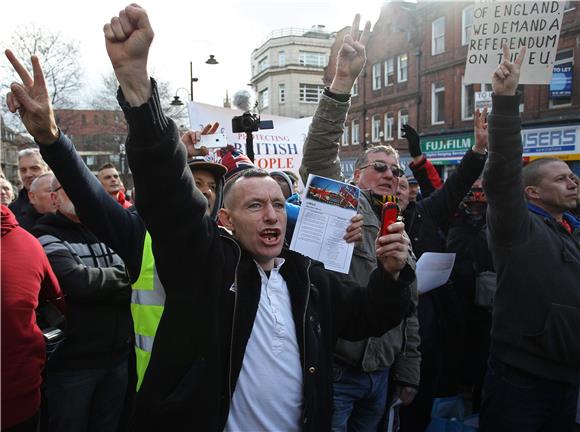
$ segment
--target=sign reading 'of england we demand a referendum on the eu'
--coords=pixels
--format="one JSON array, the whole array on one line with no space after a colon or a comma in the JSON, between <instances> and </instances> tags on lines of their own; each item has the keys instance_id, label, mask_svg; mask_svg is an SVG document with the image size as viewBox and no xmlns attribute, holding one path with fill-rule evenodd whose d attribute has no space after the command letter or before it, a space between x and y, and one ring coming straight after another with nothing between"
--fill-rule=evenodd
<instances>
[{"instance_id":1,"label":"sign reading 'of england we demand a referendum on the eu'","mask_svg":"<svg viewBox=\"0 0 580 432\"><path fill-rule=\"evenodd\" d=\"M475 3L473 25L466 64L465 83L491 83L493 74L497 67L503 60L502 45L506 44L510 51L510 61L514 61L522 46L526 46L526 52L521 70L520 84L546 84L550 83L557 50L565 2L553 1L536 2L518 1L482 1Z\"/></svg>"}]
</instances>

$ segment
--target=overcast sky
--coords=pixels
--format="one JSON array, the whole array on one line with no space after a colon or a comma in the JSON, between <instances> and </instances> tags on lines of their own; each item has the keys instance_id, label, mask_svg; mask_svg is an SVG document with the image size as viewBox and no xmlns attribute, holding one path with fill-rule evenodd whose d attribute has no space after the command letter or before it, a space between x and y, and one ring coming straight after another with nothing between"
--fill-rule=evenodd
<instances>
[{"instance_id":1,"label":"overcast sky","mask_svg":"<svg viewBox=\"0 0 580 432\"><path fill-rule=\"evenodd\" d=\"M231 93L246 87L250 79L250 55L272 30L289 27L309 28L313 25L325 25L328 31L336 31L350 24L355 13L360 12L363 20L369 20L374 24L378 18L382 0L329 0L317 1L295 0L244 1L238 0L201 0L196 1L158 0L144 0L139 3L147 9L155 34L149 61L150 71L156 76L171 83L173 94L180 86L189 90L189 62L193 61L194 75L200 78L194 86L194 100L221 106L226 89ZM69 0L4 0L0 6L2 21L0 28L0 41L4 50L11 34L21 26L32 22L48 30L61 33L65 38L79 40L82 56L79 60L83 66L87 87L92 82L99 82L100 75L112 70L106 54L102 29L103 25L130 1L108 0L87 1ZM214 54L221 64L214 66L203 64L210 54ZM185 91L179 90L180 97L185 99ZM2 54L2 62L8 62Z\"/></svg>"}]
</instances>

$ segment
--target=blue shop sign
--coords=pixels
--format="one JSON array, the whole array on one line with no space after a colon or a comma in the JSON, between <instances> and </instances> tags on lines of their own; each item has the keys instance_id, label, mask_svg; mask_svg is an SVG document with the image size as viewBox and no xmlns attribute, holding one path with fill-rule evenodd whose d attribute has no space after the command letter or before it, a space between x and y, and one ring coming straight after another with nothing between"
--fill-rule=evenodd
<instances>
[{"instance_id":1,"label":"blue shop sign","mask_svg":"<svg viewBox=\"0 0 580 432\"><path fill-rule=\"evenodd\" d=\"M572 62L559 64L554 66L553 71L552 80L550 84L550 99L565 98L570 98L572 95L573 71L573 66Z\"/></svg>"}]
</instances>

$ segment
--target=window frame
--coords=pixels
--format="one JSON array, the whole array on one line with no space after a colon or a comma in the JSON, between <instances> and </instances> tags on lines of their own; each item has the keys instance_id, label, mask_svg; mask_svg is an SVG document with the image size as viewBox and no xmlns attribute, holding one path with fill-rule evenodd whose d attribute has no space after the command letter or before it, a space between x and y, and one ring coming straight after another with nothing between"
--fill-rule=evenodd
<instances>
[{"instance_id":1,"label":"window frame","mask_svg":"<svg viewBox=\"0 0 580 432\"><path fill-rule=\"evenodd\" d=\"M395 60L394 58L390 58L386 60L385 59L384 66L385 70L384 81L384 86L387 87L392 86L396 83L395 76ZM391 81L389 78L392 78L392 83ZM389 66L390 63L390 68Z\"/></svg>"},{"instance_id":2,"label":"window frame","mask_svg":"<svg viewBox=\"0 0 580 432\"><path fill-rule=\"evenodd\" d=\"M372 90L376 91L381 89L381 75L382 71L381 68L381 64L380 62L372 65Z\"/></svg>"},{"instance_id":3,"label":"window frame","mask_svg":"<svg viewBox=\"0 0 580 432\"><path fill-rule=\"evenodd\" d=\"M473 22L474 18L473 15L474 5L470 5L465 7L462 11L462 22L461 29L462 27L461 40L461 46L465 46L469 44L469 39L467 29L470 28L472 33L473 29ZM469 13L469 10L471 10L471 23L466 25L467 18Z\"/></svg>"},{"instance_id":4,"label":"window frame","mask_svg":"<svg viewBox=\"0 0 580 432\"><path fill-rule=\"evenodd\" d=\"M441 54L445 52L445 16L442 16L432 21L432 31L431 46L432 50L431 51L431 55L433 56ZM437 26L441 21L443 23L442 28L442 34L435 34ZM436 51L437 44L437 40L439 40L442 39L442 46L440 51Z\"/></svg>"},{"instance_id":5,"label":"window frame","mask_svg":"<svg viewBox=\"0 0 580 432\"><path fill-rule=\"evenodd\" d=\"M410 111L406 108L400 108L398 112L398 122L397 135L399 139L403 139L401 128L403 124L407 124L408 124L409 112ZM407 113L403 116L402 114L403 110ZM403 123L403 117L407 120Z\"/></svg>"},{"instance_id":6,"label":"window frame","mask_svg":"<svg viewBox=\"0 0 580 432\"><path fill-rule=\"evenodd\" d=\"M408 80L408 70L409 66L408 61L408 55L407 53L403 53L397 56L397 82L400 83L407 82ZM401 60L402 57L405 57L404 64L404 68L402 68L403 63ZM402 76L402 71L404 71L404 79Z\"/></svg>"},{"instance_id":7,"label":"window frame","mask_svg":"<svg viewBox=\"0 0 580 432\"><path fill-rule=\"evenodd\" d=\"M393 141L394 139L393 133L394 123L394 114L391 112L387 112L384 116L384 137L385 141Z\"/></svg>"},{"instance_id":8,"label":"window frame","mask_svg":"<svg viewBox=\"0 0 580 432\"><path fill-rule=\"evenodd\" d=\"M431 97L431 125L440 125L445 123L445 113L443 109L443 120L436 120L435 113L439 114L438 109L438 105L436 102L436 95L443 92L443 107L445 103L445 82L443 81L432 82ZM437 85L443 83L442 87L436 88Z\"/></svg>"},{"instance_id":9,"label":"window frame","mask_svg":"<svg viewBox=\"0 0 580 432\"><path fill-rule=\"evenodd\" d=\"M299 83L299 103L305 103L312 104L320 102L320 97L324 90L324 85L305 83ZM308 94L309 94L308 90L313 90L314 87L317 91L317 100L308 100Z\"/></svg>"}]
</instances>

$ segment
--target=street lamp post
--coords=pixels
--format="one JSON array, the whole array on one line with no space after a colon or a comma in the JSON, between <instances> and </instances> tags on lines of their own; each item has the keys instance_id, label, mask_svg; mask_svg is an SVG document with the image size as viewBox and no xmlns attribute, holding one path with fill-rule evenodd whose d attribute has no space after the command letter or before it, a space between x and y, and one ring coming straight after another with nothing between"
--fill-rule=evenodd
<instances>
[{"instance_id":1,"label":"street lamp post","mask_svg":"<svg viewBox=\"0 0 580 432\"><path fill-rule=\"evenodd\" d=\"M190 61L190 81L189 100L193 102L193 84L199 80L198 78L193 76L193 63L194 62ZM179 90L183 88L178 88L175 95L173 100L169 105L176 106L180 106L184 104L179 98L177 94L178 89ZM214 55L209 55L209 58L205 62L206 64L213 65L219 64ZM184 89L186 92L188 91Z\"/></svg>"}]
</instances>

